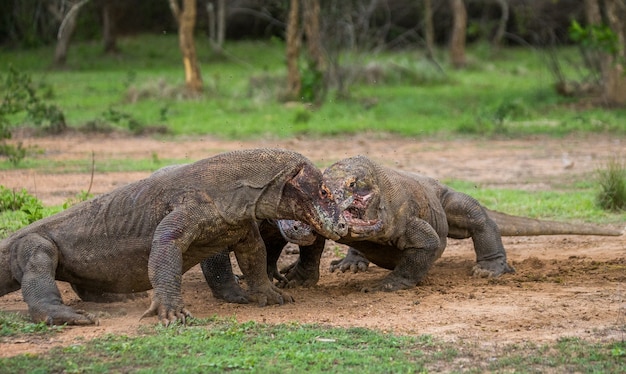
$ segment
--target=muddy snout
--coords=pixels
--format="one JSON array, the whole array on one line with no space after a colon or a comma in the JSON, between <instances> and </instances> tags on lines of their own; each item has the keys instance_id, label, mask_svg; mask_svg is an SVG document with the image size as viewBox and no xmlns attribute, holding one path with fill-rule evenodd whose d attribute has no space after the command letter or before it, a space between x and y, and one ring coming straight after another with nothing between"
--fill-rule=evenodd
<instances>
[{"instance_id":1,"label":"muddy snout","mask_svg":"<svg viewBox=\"0 0 626 374\"><path fill-rule=\"evenodd\" d=\"M330 239L335 240L347 235L349 228L346 220L340 209L333 203L332 204L328 204L323 208L318 206L318 216L322 218L322 224L324 231L323 235Z\"/></svg>"}]
</instances>

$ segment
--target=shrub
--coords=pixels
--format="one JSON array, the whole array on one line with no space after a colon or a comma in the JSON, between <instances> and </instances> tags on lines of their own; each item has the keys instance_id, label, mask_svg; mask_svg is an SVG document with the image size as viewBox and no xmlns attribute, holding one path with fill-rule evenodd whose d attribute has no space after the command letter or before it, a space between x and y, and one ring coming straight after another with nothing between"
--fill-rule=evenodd
<instances>
[{"instance_id":1,"label":"shrub","mask_svg":"<svg viewBox=\"0 0 626 374\"><path fill-rule=\"evenodd\" d=\"M626 210L626 163L615 158L610 159L605 166L606 167L597 170L597 178L601 189L597 197L598 205L604 209L614 211Z\"/></svg>"},{"instance_id":2,"label":"shrub","mask_svg":"<svg viewBox=\"0 0 626 374\"><path fill-rule=\"evenodd\" d=\"M0 185L0 212L7 211L20 211L26 214L27 223L31 223L43 218L43 206L41 201L27 192L24 188L18 192L15 191Z\"/></svg>"}]
</instances>

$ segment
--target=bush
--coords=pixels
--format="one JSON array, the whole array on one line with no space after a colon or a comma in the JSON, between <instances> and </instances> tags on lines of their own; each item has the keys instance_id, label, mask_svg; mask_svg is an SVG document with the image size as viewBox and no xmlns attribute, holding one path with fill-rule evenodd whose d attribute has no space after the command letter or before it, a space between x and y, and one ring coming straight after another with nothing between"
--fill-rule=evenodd
<instances>
[{"instance_id":1,"label":"bush","mask_svg":"<svg viewBox=\"0 0 626 374\"><path fill-rule=\"evenodd\" d=\"M25 189L16 192L4 186L0 185L0 212L9 211L20 211L26 214L27 223L31 223L43 218L43 205L41 201L27 192Z\"/></svg>"},{"instance_id":2,"label":"bush","mask_svg":"<svg viewBox=\"0 0 626 374\"><path fill-rule=\"evenodd\" d=\"M607 210L615 211L626 210L626 163L615 158L613 158L608 162L604 168L597 170L597 176L601 189L597 197L597 201L600 207Z\"/></svg>"}]
</instances>

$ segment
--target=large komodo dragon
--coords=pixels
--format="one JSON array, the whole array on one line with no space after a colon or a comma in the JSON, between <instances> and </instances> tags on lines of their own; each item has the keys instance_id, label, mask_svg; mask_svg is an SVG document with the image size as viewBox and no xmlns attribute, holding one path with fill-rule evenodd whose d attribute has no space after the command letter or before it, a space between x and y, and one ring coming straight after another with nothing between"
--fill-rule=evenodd
<instances>
[{"instance_id":1,"label":"large komodo dragon","mask_svg":"<svg viewBox=\"0 0 626 374\"><path fill-rule=\"evenodd\" d=\"M495 276L514 271L508 264L501 236L523 236L568 234L617 236L623 234L615 229L585 224L576 224L539 220L509 215L485 209L473 197L457 192L433 179L419 174L393 170L382 166L363 156L358 156L338 161L323 172L324 184L339 206L346 207L345 213L350 229L349 234L336 241L351 246L346 257L331 264L331 271L365 271L370 262L393 271L373 287L362 289L389 291L413 287L423 278L435 260L440 257L446 245L446 237L458 239L472 238L476 255L477 263L473 270L476 276ZM288 268L286 276L291 285L314 284L318 280L319 272L314 270L318 267L324 244L318 242L314 245L306 248L308 252ZM275 258L282 248L267 245L268 259ZM371 223L378 221L383 224L379 229Z\"/></svg>"},{"instance_id":2,"label":"large komodo dragon","mask_svg":"<svg viewBox=\"0 0 626 374\"><path fill-rule=\"evenodd\" d=\"M97 299L105 293L133 293L154 288L151 305L143 316L156 315L164 324L190 316L183 304L181 292L181 275L203 259L226 250L234 251L248 282L250 297L261 304L273 304L291 301L291 297L272 285L267 276L265 252L256 221L264 219L295 219L309 224L322 235L336 239L346 234L345 223L333 201L322 194L321 173L308 159L298 153L282 150L259 149L225 153L168 171L125 186L25 227L0 242L0 296L21 288L32 319L52 324L93 324L97 320L91 315L71 308L63 304L55 279L69 282L80 297L86 300Z\"/></svg>"}]
</instances>

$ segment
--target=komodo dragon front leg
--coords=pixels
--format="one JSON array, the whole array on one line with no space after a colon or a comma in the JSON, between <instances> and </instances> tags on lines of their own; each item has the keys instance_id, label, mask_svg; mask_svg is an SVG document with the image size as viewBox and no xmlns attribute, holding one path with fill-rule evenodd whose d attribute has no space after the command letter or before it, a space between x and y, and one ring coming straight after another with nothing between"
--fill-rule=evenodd
<instances>
[{"instance_id":1,"label":"komodo dragon front leg","mask_svg":"<svg viewBox=\"0 0 626 374\"><path fill-rule=\"evenodd\" d=\"M166 218L161 221L155 232L148 264L148 274L154 289L151 305L141 318L157 314L160 320L166 325L178 319L184 323L186 318L192 316L183 306L181 287L181 283L183 264L183 253L190 248L201 257L203 252L212 256L217 254L210 250L202 250L203 244L199 243L194 244L194 240L202 235L201 231L205 230L211 231L210 227L191 224L198 219L196 214L189 214L184 210L171 212ZM270 304L282 304L286 301L293 302L292 298L275 287L268 281L263 271L264 267L259 267L258 263L266 263L266 252L257 225L254 221L250 221L245 232L239 231L229 234L241 238L237 242L225 250L234 251L241 269L248 279L249 292L248 297L262 306Z\"/></svg>"},{"instance_id":2,"label":"komodo dragon front leg","mask_svg":"<svg viewBox=\"0 0 626 374\"><path fill-rule=\"evenodd\" d=\"M372 286L361 288L362 292L387 291L393 291L412 288L418 284L425 276L432 265L440 256L446 245L446 239L441 237L437 231L426 221L412 216L406 223L406 230L402 235L395 237L390 237L392 245L380 243L375 240L368 242L361 242L359 248L362 253L376 263L392 270L389 274ZM394 259L389 262L389 255Z\"/></svg>"}]
</instances>

